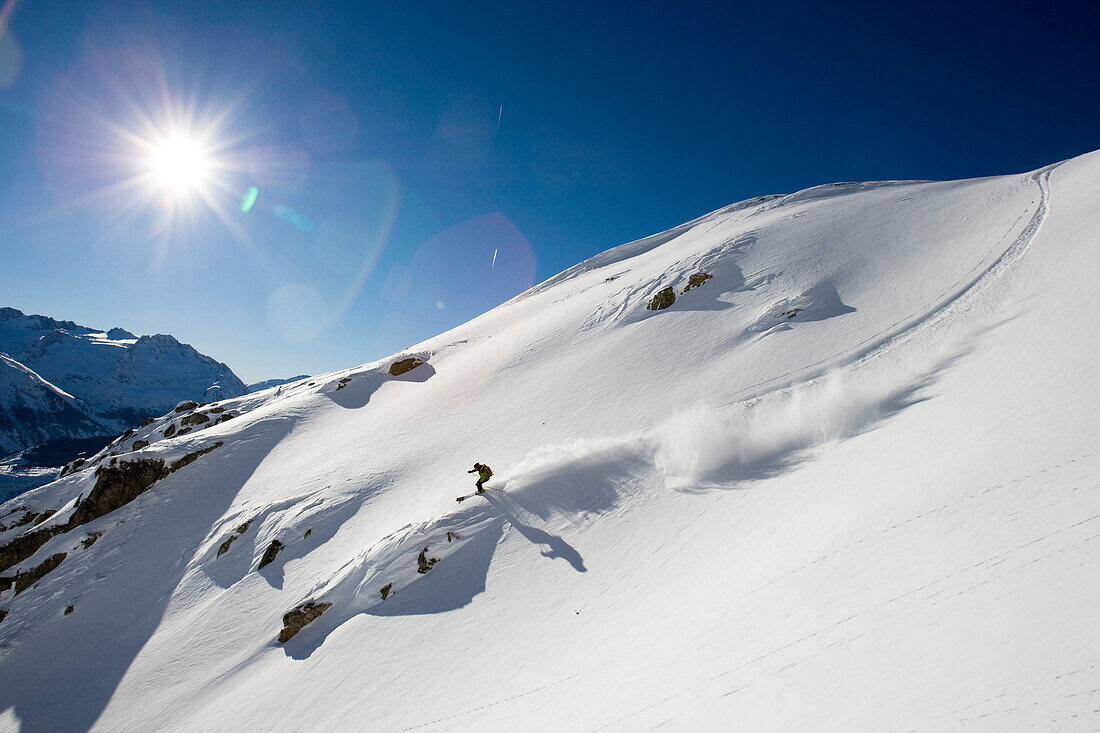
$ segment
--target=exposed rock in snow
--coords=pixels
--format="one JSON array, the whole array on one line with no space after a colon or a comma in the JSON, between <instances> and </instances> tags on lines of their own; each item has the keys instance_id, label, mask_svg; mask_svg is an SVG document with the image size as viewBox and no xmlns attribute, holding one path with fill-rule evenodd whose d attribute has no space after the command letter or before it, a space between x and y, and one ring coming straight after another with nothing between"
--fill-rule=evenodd
<instances>
[{"instance_id":1,"label":"exposed rock in snow","mask_svg":"<svg viewBox=\"0 0 1100 733\"><path fill-rule=\"evenodd\" d=\"M676 296L673 288L669 286L658 291L650 300L646 307L650 310L661 310L669 307L676 301Z\"/></svg>"},{"instance_id":2,"label":"exposed rock in snow","mask_svg":"<svg viewBox=\"0 0 1100 733\"><path fill-rule=\"evenodd\" d=\"M307 602L283 615L283 627L278 636L279 643L284 643L292 638L304 627L319 617L333 605L329 603L319 603Z\"/></svg>"},{"instance_id":3,"label":"exposed rock in snow","mask_svg":"<svg viewBox=\"0 0 1100 733\"><path fill-rule=\"evenodd\" d=\"M275 538L268 546L262 556L258 565L257 569L261 569L273 562L276 556L284 547L283 543L276 539Z\"/></svg>"},{"instance_id":4,"label":"exposed rock in snow","mask_svg":"<svg viewBox=\"0 0 1100 733\"><path fill-rule=\"evenodd\" d=\"M18 595L31 586L47 574L58 567L67 556L67 553L58 553L51 556L35 567L17 576L15 580L15 594Z\"/></svg>"},{"instance_id":5,"label":"exposed rock in snow","mask_svg":"<svg viewBox=\"0 0 1100 733\"><path fill-rule=\"evenodd\" d=\"M398 376L412 370L425 363L422 358L415 356L411 356L406 358L395 360L390 366L388 371L391 376Z\"/></svg>"},{"instance_id":6,"label":"exposed rock in snow","mask_svg":"<svg viewBox=\"0 0 1100 733\"><path fill-rule=\"evenodd\" d=\"M704 284L708 280L712 279L714 275L704 272L697 272L690 275L688 283L683 290L683 294L685 294L689 291Z\"/></svg>"}]
</instances>

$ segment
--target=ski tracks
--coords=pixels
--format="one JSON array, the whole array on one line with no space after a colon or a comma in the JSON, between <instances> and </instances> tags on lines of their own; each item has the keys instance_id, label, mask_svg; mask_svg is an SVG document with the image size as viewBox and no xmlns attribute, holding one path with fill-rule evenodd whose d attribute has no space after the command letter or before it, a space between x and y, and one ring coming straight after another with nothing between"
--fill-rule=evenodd
<instances>
[{"instance_id":1,"label":"ski tracks","mask_svg":"<svg viewBox=\"0 0 1100 733\"><path fill-rule=\"evenodd\" d=\"M968 274L977 273L965 283L960 279L944 290L925 307L858 343L844 352L830 356L803 367L744 388L733 400L737 402L758 398L803 382L812 381L833 368L867 362L907 342L920 334L933 330L972 307L979 296L1015 266L1026 254L1051 208L1049 174L1062 163L1057 163L1034 172L1030 176L1039 190L1040 198L1027 224L994 261L982 268L982 263L976 264ZM1012 235L1023 216L1021 214L1002 237L1002 241Z\"/></svg>"}]
</instances>

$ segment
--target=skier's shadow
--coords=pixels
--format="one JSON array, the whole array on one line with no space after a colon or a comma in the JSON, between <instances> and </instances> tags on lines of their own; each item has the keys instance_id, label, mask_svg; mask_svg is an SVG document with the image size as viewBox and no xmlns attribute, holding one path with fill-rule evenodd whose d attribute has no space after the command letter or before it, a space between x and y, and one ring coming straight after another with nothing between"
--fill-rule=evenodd
<instances>
[{"instance_id":1,"label":"skier's shadow","mask_svg":"<svg viewBox=\"0 0 1100 733\"><path fill-rule=\"evenodd\" d=\"M517 511L518 505L511 499L502 494L490 492L485 493L484 498L498 510L520 534L534 544L539 545L545 545L550 548L541 552L544 557L565 559L578 572L586 572L587 569L579 552L561 537L531 526L526 523L519 517L521 509Z\"/></svg>"}]
</instances>

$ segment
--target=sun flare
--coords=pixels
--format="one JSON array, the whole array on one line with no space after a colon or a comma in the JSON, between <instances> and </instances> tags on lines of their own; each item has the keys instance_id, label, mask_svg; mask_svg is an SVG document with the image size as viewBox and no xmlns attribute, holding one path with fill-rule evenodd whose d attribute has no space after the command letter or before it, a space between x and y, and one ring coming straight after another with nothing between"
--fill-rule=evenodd
<instances>
[{"instance_id":1,"label":"sun flare","mask_svg":"<svg viewBox=\"0 0 1100 733\"><path fill-rule=\"evenodd\" d=\"M180 136L165 140L151 149L147 163L151 181L156 186L179 195L201 191L210 181L213 167L211 155L199 139Z\"/></svg>"}]
</instances>

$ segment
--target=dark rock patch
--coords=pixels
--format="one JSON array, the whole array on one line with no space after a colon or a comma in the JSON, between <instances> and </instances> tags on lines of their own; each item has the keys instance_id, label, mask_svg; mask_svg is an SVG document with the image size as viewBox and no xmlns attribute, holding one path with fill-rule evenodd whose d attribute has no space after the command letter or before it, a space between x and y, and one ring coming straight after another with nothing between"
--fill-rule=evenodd
<instances>
[{"instance_id":1,"label":"dark rock patch","mask_svg":"<svg viewBox=\"0 0 1100 733\"><path fill-rule=\"evenodd\" d=\"M1 622L5 619L8 614L8 610L0 610L0 622Z\"/></svg>"},{"instance_id":2,"label":"dark rock patch","mask_svg":"<svg viewBox=\"0 0 1100 733\"><path fill-rule=\"evenodd\" d=\"M336 391L338 391L346 386L351 380L350 376L339 380L338 387L337 385ZM393 367L391 365L391 374Z\"/></svg>"},{"instance_id":3,"label":"dark rock patch","mask_svg":"<svg viewBox=\"0 0 1100 733\"><path fill-rule=\"evenodd\" d=\"M56 527L36 530L18 537L0 548L0 571L5 570L30 557L61 529Z\"/></svg>"},{"instance_id":4,"label":"dark rock patch","mask_svg":"<svg viewBox=\"0 0 1100 733\"><path fill-rule=\"evenodd\" d=\"M150 444L148 440L138 440L133 442L132 449L133 451L137 451L142 449L146 447Z\"/></svg>"},{"instance_id":5,"label":"dark rock patch","mask_svg":"<svg viewBox=\"0 0 1100 733\"><path fill-rule=\"evenodd\" d=\"M0 576L0 592L5 591L13 587L16 577L17 576Z\"/></svg>"},{"instance_id":6,"label":"dark rock patch","mask_svg":"<svg viewBox=\"0 0 1100 733\"><path fill-rule=\"evenodd\" d=\"M170 438L174 436L177 432L177 428L174 423L170 423L167 428L163 432L164 438Z\"/></svg>"},{"instance_id":7,"label":"dark rock patch","mask_svg":"<svg viewBox=\"0 0 1100 733\"><path fill-rule=\"evenodd\" d=\"M38 514L34 512L27 512L21 519L10 526L9 528L15 528L27 525L37 520Z\"/></svg>"},{"instance_id":8,"label":"dark rock patch","mask_svg":"<svg viewBox=\"0 0 1100 733\"><path fill-rule=\"evenodd\" d=\"M212 445L200 450L188 454L172 463L169 468L169 472L174 472L188 465L202 456L210 452L223 445L223 441L218 441Z\"/></svg>"},{"instance_id":9,"label":"dark rock patch","mask_svg":"<svg viewBox=\"0 0 1100 733\"><path fill-rule=\"evenodd\" d=\"M85 538L80 541L84 549L87 549L93 545L102 536L103 532L94 532L88 534Z\"/></svg>"},{"instance_id":10,"label":"dark rock patch","mask_svg":"<svg viewBox=\"0 0 1100 733\"><path fill-rule=\"evenodd\" d=\"M56 514L56 510L50 509L42 512L38 515L35 521L36 526L43 523L48 519Z\"/></svg>"},{"instance_id":11,"label":"dark rock patch","mask_svg":"<svg viewBox=\"0 0 1100 733\"><path fill-rule=\"evenodd\" d=\"M323 614L333 604L329 603L321 603L307 602L283 615L283 628L280 632L278 638L279 643L284 643L293 637L304 627Z\"/></svg>"},{"instance_id":12,"label":"dark rock patch","mask_svg":"<svg viewBox=\"0 0 1100 733\"><path fill-rule=\"evenodd\" d=\"M407 372L423 364L425 360L415 356L395 361L389 366L389 374L392 376L398 376Z\"/></svg>"},{"instance_id":13,"label":"dark rock patch","mask_svg":"<svg viewBox=\"0 0 1100 733\"><path fill-rule=\"evenodd\" d=\"M190 414L183 417L180 422L181 425L199 425L207 422L211 419L204 413L196 412L191 414Z\"/></svg>"},{"instance_id":14,"label":"dark rock patch","mask_svg":"<svg viewBox=\"0 0 1100 733\"><path fill-rule=\"evenodd\" d=\"M63 477L71 473L74 473L82 467L85 463L85 459L79 458L64 466L59 474L59 478Z\"/></svg>"},{"instance_id":15,"label":"dark rock patch","mask_svg":"<svg viewBox=\"0 0 1100 733\"><path fill-rule=\"evenodd\" d=\"M125 505L147 490L157 481L171 473L162 460L145 459L131 462L121 462L117 466L99 467L96 471L97 481L90 493L77 507L69 521L66 529L71 529L91 521Z\"/></svg>"},{"instance_id":16,"label":"dark rock patch","mask_svg":"<svg viewBox=\"0 0 1100 733\"><path fill-rule=\"evenodd\" d=\"M226 412L220 415L214 423L216 425L227 421L232 419L236 417L235 413Z\"/></svg>"},{"instance_id":17,"label":"dark rock patch","mask_svg":"<svg viewBox=\"0 0 1100 733\"><path fill-rule=\"evenodd\" d=\"M425 547L419 554L417 559L418 567L417 573L425 574L430 571L436 562L438 562L438 558L427 558L428 547Z\"/></svg>"},{"instance_id":18,"label":"dark rock patch","mask_svg":"<svg viewBox=\"0 0 1100 733\"><path fill-rule=\"evenodd\" d=\"M239 534L243 534L248 531L250 526L251 520L248 520L237 527L236 532Z\"/></svg>"},{"instance_id":19,"label":"dark rock patch","mask_svg":"<svg viewBox=\"0 0 1100 733\"><path fill-rule=\"evenodd\" d=\"M312 533L312 529L307 529L306 534L305 532L304 538L308 538L311 534Z\"/></svg>"},{"instance_id":20,"label":"dark rock patch","mask_svg":"<svg viewBox=\"0 0 1100 733\"><path fill-rule=\"evenodd\" d=\"M647 305L647 309L652 310L659 310L667 308L673 304L676 298L675 293L672 287L666 287L655 294Z\"/></svg>"},{"instance_id":21,"label":"dark rock patch","mask_svg":"<svg viewBox=\"0 0 1100 733\"><path fill-rule=\"evenodd\" d=\"M192 401L188 400L184 400L177 404L173 412L180 413L197 408L198 404Z\"/></svg>"},{"instance_id":22,"label":"dark rock patch","mask_svg":"<svg viewBox=\"0 0 1100 733\"><path fill-rule=\"evenodd\" d=\"M387 599L391 592L393 583L391 582L383 586L380 591L381 599L383 601Z\"/></svg>"},{"instance_id":23,"label":"dark rock patch","mask_svg":"<svg viewBox=\"0 0 1100 733\"><path fill-rule=\"evenodd\" d=\"M708 280L713 278L713 275L702 271L689 275L689 280L687 285L682 292L685 294L692 289L700 286Z\"/></svg>"},{"instance_id":24,"label":"dark rock patch","mask_svg":"<svg viewBox=\"0 0 1100 733\"><path fill-rule=\"evenodd\" d=\"M220 557L224 554L229 550L232 543L237 539L238 539L238 535L234 534L221 544L217 553L216 557Z\"/></svg>"},{"instance_id":25,"label":"dark rock patch","mask_svg":"<svg viewBox=\"0 0 1100 733\"><path fill-rule=\"evenodd\" d=\"M74 610L74 605L68 605L65 610L64 613L66 616L72 613L75 609Z\"/></svg>"},{"instance_id":26,"label":"dark rock patch","mask_svg":"<svg viewBox=\"0 0 1100 733\"><path fill-rule=\"evenodd\" d=\"M26 573L21 573L16 577L15 588L15 594L17 595L35 583L47 574L60 565L67 555L66 553L58 553L51 556L33 569Z\"/></svg>"},{"instance_id":27,"label":"dark rock patch","mask_svg":"<svg viewBox=\"0 0 1100 733\"><path fill-rule=\"evenodd\" d=\"M155 422L155 418L151 417L147 417L142 420L139 427L146 427L154 422Z\"/></svg>"},{"instance_id":28,"label":"dark rock patch","mask_svg":"<svg viewBox=\"0 0 1100 733\"><path fill-rule=\"evenodd\" d=\"M162 460L124 461L116 465L96 468L97 482L86 498L79 500L73 514L65 525L35 530L16 538L0 548L0 572L7 569L31 556L54 535L69 531L100 517L125 505L147 490L157 481L223 444L219 441L213 445L201 450L188 454L167 467Z\"/></svg>"},{"instance_id":29,"label":"dark rock patch","mask_svg":"<svg viewBox=\"0 0 1100 733\"><path fill-rule=\"evenodd\" d=\"M273 562L276 556L285 547L280 541L276 539L269 544L264 553L257 568L258 570Z\"/></svg>"},{"instance_id":30,"label":"dark rock patch","mask_svg":"<svg viewBox=\"0 0 1100 733\"><path fill-rule=\"evenodd\" d=\"M225 412L226 408L219 406L214 407L210 408L209 412L215 414L219 414Z\"/></svg>"}]
</instances>

